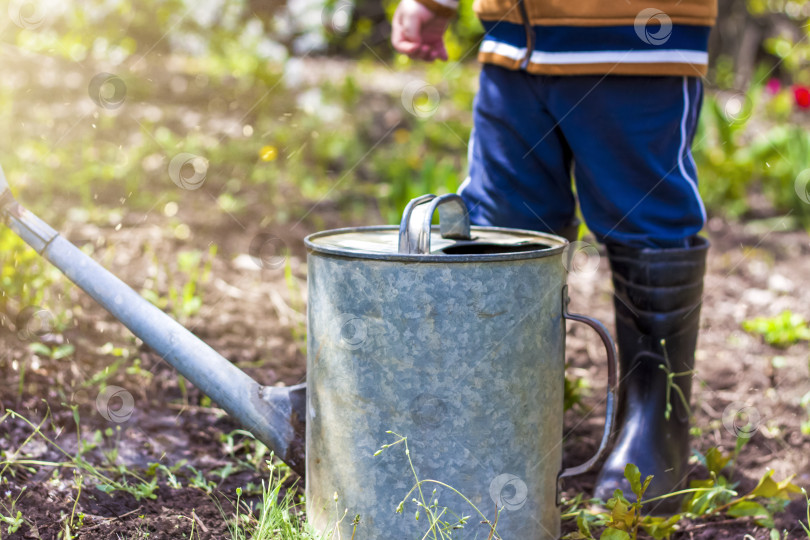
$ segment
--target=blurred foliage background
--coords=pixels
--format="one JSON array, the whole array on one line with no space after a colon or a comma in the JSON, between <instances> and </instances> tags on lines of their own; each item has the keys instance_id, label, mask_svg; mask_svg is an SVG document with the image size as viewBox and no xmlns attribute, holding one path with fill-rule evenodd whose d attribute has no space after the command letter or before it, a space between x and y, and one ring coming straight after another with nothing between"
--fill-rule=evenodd
<instances>
[{"instance_id":1,"label":"blurred foliage background","mask_svg":"<svg viewBox=\"0 0 810 540\"><path fill-rule=\"evenodd\" d=\"M397 221L405 202L420 193L454 191L466 173L466 148L478 69L474 52L483 32L466 1L447 36L450 62L425 65L394 54L389 44L389 21L397 1L284 0L84 0L76 1L4 0L0 38L4 71L0 84L0 124L4 141L1 163L23 201L47 219L117 224L132 213L179 208L163 213L171 222L189 221L191 209L198 213L211 204L241 220L279 226L303 223L314 230L332 221L346 225ZM712 37L712 66L694 156L701 173L700 186L711 215L719 218L762 219L787 216L792 227L809 226L810 98L808 2L775 0L721 1L719 23ZM184 189L171 178L171 161L180 153L200 158L181 163L181 174L204 178L200 192Z\"/></svg>"}]
</instances>

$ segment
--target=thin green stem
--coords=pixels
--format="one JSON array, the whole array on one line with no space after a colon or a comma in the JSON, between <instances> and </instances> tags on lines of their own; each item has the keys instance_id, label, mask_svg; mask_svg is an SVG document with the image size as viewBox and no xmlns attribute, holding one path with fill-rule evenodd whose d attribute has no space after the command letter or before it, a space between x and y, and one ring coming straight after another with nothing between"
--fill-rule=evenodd
<instances>
[{"instance_id":1,"label":"thin green stem","mask_svg":"<svg viewBox=\"0 0 810 540\"><path fill-rule=\"evenodd\" d=\"M84 470L105 483L117 489L122 489L124 485L99 472L102 470L116 470L114 469L99 469L84 460L79 456L72 456L41 431L41 428L50 414L50 408L40 424L36 425L28 419L16 412L11 410L7 411L14 417L20 419L30 426L33 430L32 434L27 438L19 448L23 448L35 435L39 435L50 445L63 455L78 469ZM35 460L7 460L2 462L5 466L0 473L1 476L9 466L16 463L29 464L37 464ZM147 482L144 478L130 471L131 476L141 482ZM51 462L51 466L62 466L65 464L58 464Z\"/></svg>"},{"instance_id":2,"label":"thin green stem","mask_svg":"<svg viewBox=\"0 0 810 540\"><path fill-rule=\"evenodd\" d=\"M389 448L397 444L403 443L405 447L406 456L413 475L416 481L415 485L409 490L402 500L401 505L406 502L414 491L418 491L420 500L420 505L426 512L430 527L422 538L424 540L432 533L434 539L438 539L437 532L442 538L446 538L446 536L441 528L437 528L437 523L447 510L445 507L437 516L432 510L425 498L422 489L422 485L426 483L432 483L445 488L456 494L474 510L481 518L484 522L489 523L487 518L475 505L471 500L462 493L448 484L437 480L428 479L424 480L420 480L410 455L409 447L407 442L407 438L390 430L389 433L400 438L396 441L386 445L382 448ZM495 527L491 525L493 535L495 531Z\"/></svg>"},{"instance_id":3,"label":"thin green stem","mask_svg":"<svg viewBox=\"0 0 810 540\"><path fill-rule=\"evenodd\" d=\"M472 507L481 518L488 521L488 518L477 508L473 502L469 500L466 496L451 486L443 482L435 480L429 479L419 481L419 483L433 483L446 488L458 495L468 504Z\"/></svg>"},{"instance_id":4,"label":"thin green stem","mask_svg":"<svg viewBox=\"0 0 810 540\"><path fill-rule=\"evenodd\" d=\"M48 411L40 424L36 427L34 432L32 432L18 448L17 453L29 443L33 438L39 430L40 427L44 424L48 417L50 410L49 408ZM12 416L10 417L14 418L18 417L23 418L12 410L8 410L6 414L4 415L1 424L5 421L7 417ZM9 462L0 472L0 477L4 474L10 464ZM22 418L27 422L29 420Z\"/></svg>"},{"instance_id":5,"label":"thin green stem","mask_svg":"<svg viewBox=\"0 0 810 540\"><path fill-rule=\"evenodd\" d=\"M648 503L672 497L690 493L696 493L715 490L717 488L711 487L713 488L689 488L654 497L649 499L643 500L640 504L648 504ZM725 489L726 492L736 496L737 492L729 489Z\"/></svg>"},{"instance_id":6,"label":"thin green stem","mask_svg":"<svg viewBox=\"0 0 810 540\"><path fill-rule=\"evenodd\" d=\"M72 509L68 527L71 531L73 528L73 522L76 510L81 493L82 487L83 476L79 475L78 485L77 492Z\"/></svg>"}]
</instances>

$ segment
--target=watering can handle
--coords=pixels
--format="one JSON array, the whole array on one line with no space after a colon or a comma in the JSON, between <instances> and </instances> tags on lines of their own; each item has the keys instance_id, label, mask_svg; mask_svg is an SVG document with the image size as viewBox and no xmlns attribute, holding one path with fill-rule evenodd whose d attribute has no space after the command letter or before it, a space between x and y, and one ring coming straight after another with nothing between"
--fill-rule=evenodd
<instances>
[{"instance_id":1,"label":"watering can handle","mask_svg":"<svg viewBox=\"0 0 810 540\"><path fill-rule=\"evenodd\" d=\"M411 200L405 208L400 226L398 252L402 254L430 254L430 248L431 225L434 214L438 208L439 213L441 237L465 240L471 240L469 215L466 205L461 197L456 194L446 194L439 197L429 194Z\"/></svg>"},{"instance_id":2,"label":"watering can handle","mask_svg":"<svg viewBox=\"0 0 810 540\"><path fill-rule=\"evenodd\" d=\"M586 324L595 330L602 340L606 348L608 368L608 375L605 424L602 438L594 455L587 461L580 465L564 469L558 474L557 489L557 501L559 505L562 489L562 480L567 477L578 475L589 471L605 452L612 435L615 418L615 405L617 382L617 366L616 349L613 339L603 324L597 320L584 315L570 313L567 308L570 301L567 292L567 284L562 289L563 317L566 319Z\"/></svg>"}]
</instances>

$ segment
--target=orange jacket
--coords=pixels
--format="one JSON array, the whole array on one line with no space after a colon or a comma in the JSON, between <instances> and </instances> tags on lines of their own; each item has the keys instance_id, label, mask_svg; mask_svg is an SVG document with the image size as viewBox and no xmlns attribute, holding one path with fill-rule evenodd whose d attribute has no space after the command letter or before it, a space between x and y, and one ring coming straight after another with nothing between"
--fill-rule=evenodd
<instances>
[{"instance_id":1,"label":"orange jacket","mask_svg":"<svg viewBox=\"0 0 810 540\"><path fill-rule=\"evenodd\" d=\"M486 34L479 50L479 60L512 69L525 69L531 73L559 75L594 74L658 75L702 76L706 74L708 36L717 14L717 0L660 0L655 2L632 0L474 0L473 8L484 26ZM454 14L458 6L458 0L417 0L436 13L448 17Z\"/></svg>"}]
</instances>

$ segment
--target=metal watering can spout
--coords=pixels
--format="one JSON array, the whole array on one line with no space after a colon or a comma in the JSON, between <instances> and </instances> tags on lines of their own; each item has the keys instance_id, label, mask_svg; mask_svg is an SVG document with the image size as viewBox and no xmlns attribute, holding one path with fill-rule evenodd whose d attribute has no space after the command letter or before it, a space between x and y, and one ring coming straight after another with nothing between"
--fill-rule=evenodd
<instances>
[{"instance_id":1,"label":"metal watering can spout","mask_svg":"<svg viewBox=\"0 0 810 540\"><path fill-rule=\"evenodd\" d=\"M0 167L0 219L27 244L56 267L205 394L236 419L297 473L303 476L305 471L306 384L289 387L270 387L261 385L166 314L143 298L123 282L86 255L47 224L19 204L12 195L5 175Z\"/></svg>"}]
</instances>

